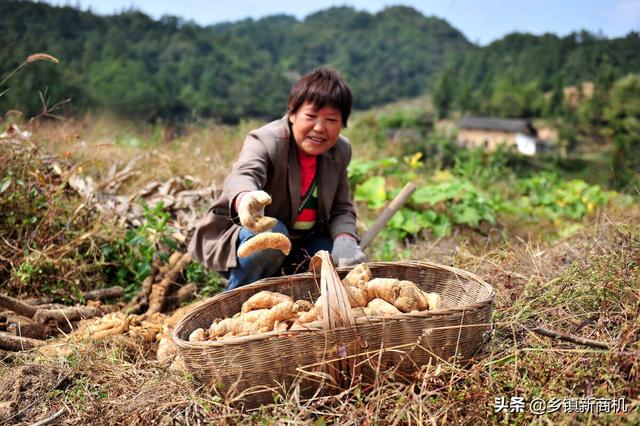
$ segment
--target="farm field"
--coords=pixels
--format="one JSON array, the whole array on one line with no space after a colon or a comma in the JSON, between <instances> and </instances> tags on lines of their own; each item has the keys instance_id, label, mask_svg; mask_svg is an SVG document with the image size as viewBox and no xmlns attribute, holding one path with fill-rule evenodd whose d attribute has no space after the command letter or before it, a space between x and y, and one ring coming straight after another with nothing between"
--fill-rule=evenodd
<instances>
[{"instance_id":1,"label":"farm field","mask_svg":"<svg viewBox=\"0 0 640 426\"><path fill-rule=\"evenodd\" d=\"M598 2L503 2L498 9L485 2L355 2L218 2L127 2L2 0L0 8L0 425L341 425L640 425L640 66L637 0ZM228 243L212 247L212 235L224 228ZM263 223L291 232L259 235ZM229 291L275 270L278 276ZM365 254L368 262L335 270L329 263L356 264ZM259 132L248 134L268 123L283 133ZM308 260L319 244L333 249ZM193 259L203 260L229 272L216 272ZM192 239L202 243L202 250L187 250ZM232 201L212 204L223 191ZM262 251L270 239L281 250Z\"/></svg>"},{"instance_id":2,"label":"farm field","mask_svg":"<svg viewBox=\"0 0 640 426\"><path fill-rule=\"evenodd\" d=\"M205 211L213 193L218 192L247 131L261 123L255 120L234 126L200 123L183 127L173 138L163 137L166 129L98 116L73 119L7 123L0 139L0 276L4 294L31 303L94 306L85 296L90 291L120 285L123 294L110 302L116 312L102 312L105 318L128 321L126 327L98 336L93 327L102 319L81 321L74 331L58 331L44 344L24 351L0 351L0 424L27 424L46 419L57 424L377 424L632 424L640 422L640 310L640 212L637 195L612 191L590 179L589 172L564 171L555 158L525 160L507 149L491 152L460 150L432 134L421 137L422 145L389 138L388 129L398 128L398 117L411 124L421 109L413 104L405 108L357 113L347 132L355 151L349 173L363 231L407 181L417 184L417 191L366 251L370 261L425 260L471 271L492 285L496 292L492 333L473 360L467 363L443 362L423 367L408 381L396 381L391 372L381 371L375 384L357 384L341 393L302 401L294 391L274 398L274 403L249 412L237 410L235 401L201 385L172 355L159 359L158 347L171 324L188 306L222 291L225 280L195 263L186 263L173 278L183 287L192 282L190 295L164 303L162 309L142 311L127 316L148 276L167 277L172 252L184 252L196 219Z\"/></svg>"}]
</instances>

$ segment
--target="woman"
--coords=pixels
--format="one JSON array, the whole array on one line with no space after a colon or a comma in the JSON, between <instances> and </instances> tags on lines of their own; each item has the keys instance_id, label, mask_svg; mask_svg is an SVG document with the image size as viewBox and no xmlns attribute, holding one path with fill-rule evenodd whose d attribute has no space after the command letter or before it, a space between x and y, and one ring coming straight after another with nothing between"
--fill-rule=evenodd
<instances>
[{"instance_id":1,"label":"woman","mask_svg":"<svg viewBox=\"0 0 640 426\"><path fill-rule=\"evenodd\" d=\"M351 147L346 138L340 136L340 130L347 125L352 105L352 94L350 88L334 69L322 66L299 79L291 88L287 115L249 133L238 158L224 184L222 195L217 199L197 227L188 249L196 260L228 277L228 290L277 274L283 266L294 265L322 250L330 251L337 266L348 266L365 260L356 235L356 216L349 189L347 170L351 157ZM286 234L292 242L292 252L287 256L275 249L266 249L244 258L237 258L237 246L273 225L264 216L276 218L277 222L271 231Z\"/></svg>"}]
</instances>

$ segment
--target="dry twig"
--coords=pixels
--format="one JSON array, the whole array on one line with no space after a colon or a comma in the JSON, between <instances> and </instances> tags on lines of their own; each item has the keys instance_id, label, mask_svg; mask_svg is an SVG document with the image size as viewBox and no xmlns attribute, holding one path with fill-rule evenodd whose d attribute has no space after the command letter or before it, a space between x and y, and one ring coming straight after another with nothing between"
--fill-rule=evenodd
<instances>
[{"instance_id":1,"label":"dry twig","mask_svg":"<svg viewBox=\"0 0 640 426\"><path fill-rule=\"evenodd\" d=\"M40 346L44 344L44 342L40 340L33 339L25 337L21 337L10 334L4 332L0 332L0 349L8 351L16 352L26 350L33 349Z\"/></svg>"},{"instance_id":2,"label":"dry twig","mask_svg":"<svg viewBox=\"0 0 640 426\"><path fill-rule=\"evenodd\" d=\"M33 318L37 310L37 308L27 303L21 301L15 298L2 294L0 294L0 307L2 307L29 318Z\"/></svg>"},{"instance_id":3,"label":"dry twig","mask_svg":"<svg viewBox=\"0 0 640 426\"><path fill-rule=\"evenodd\" d=\"M113 287L98 289L94 290L85 292L82 295L83 299L88 300L102 300L112 298L119 298L124 296L124 289L118 285Z\"/></svg>"},{"instance_id":4,"label":"dry twig","mask_svg":"<svg viewBox=\"0 0 640 426\"><path fill-rule=\"evenodd\" d=\"M76 321L103 315L104 314L118 310L118 306L112 306L108 305L106 306L93 307L89 306L78 306L59 309L38 309L34 316L34 320L46 324L50 322L54 322L61 324L70 321Z\"/></svg>"},{"instance_id":5,"label":"dry twig","mask_svg":"<svg viewBox=\"0 0 640 426\"><path fill-rule=\"evenodd\" d=\"M585 338L569 334L548 329L542 327L538 327L530 330L538 334L562 340L569 342L591 347L605 349L611 349L614 345L614 343L609 343Z\"/></svg>"}]
</instances>

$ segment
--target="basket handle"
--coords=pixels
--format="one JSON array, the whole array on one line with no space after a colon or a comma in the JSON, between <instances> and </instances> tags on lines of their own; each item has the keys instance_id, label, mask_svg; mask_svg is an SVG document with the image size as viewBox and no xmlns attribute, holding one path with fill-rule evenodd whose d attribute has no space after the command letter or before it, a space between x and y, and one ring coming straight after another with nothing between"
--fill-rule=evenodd
<instances>
[{"instance_id":1,"label":"basket handle","mask_svg":"<svg viewBox=\"0 0 640 426\"><path fill-rule=\"evenodd\" d=\"M312 264L317 272L317 267L320 261L320 288L323 319L322 319L324 330L329 331L339 327L348 327L355 331L355 318L352 312L347 293L332 263L330 255L327 251L319 251L312 259ZM328 372L338 386L345 388L350 385L357 372L356 363L354 356L356 351L355 336L351 335L347 341L336 341L337 362L328 364Z\"/></svg>"},{"instance_id":2,"label":"basket handle","mask_svg":"<svg viewBox=\"0 0 640 426\"><path fill-rule=\"evenodd\" d=\"M323 319L323 325L325 330L331 330L340 327L349 327L355 325L355 319L353 315L346 291L336 271L333 266L330 255L327 251L319 251L315 256L321 260L320 281L320 288Z\"/></svg>"}]
</instances>

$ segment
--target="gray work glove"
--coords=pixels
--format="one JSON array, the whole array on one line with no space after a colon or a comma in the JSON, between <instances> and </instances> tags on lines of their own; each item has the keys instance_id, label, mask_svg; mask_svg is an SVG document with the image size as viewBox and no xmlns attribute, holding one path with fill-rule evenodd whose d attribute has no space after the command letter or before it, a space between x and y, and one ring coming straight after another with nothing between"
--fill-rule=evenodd
<instances>
[{"instance_id":1,"label":"gray work glove","mask_svg":"<svg viewBox=\"0 0 640 426\"><path fill-rule=\"evenodd\" d=\"M359 264L365 260L365 256L357 241L353 237L339 236L335 238L331 254L338 267L349 266Z\"/></svg>"},{"instance_id":2,"label":"gray work glove","mask_svg":"<svg viewBox=\"0 0 640 426\"><path fill-rule=\"evenodd\" d=\"M260 190L256 191L250 191L240 195L240 200L237 209L241 225L255 233L260 233L271 229L278 223L275 218L264 216L264 207L272 202L271 197L266 192Z\"/></svg>"}]
</instances>

